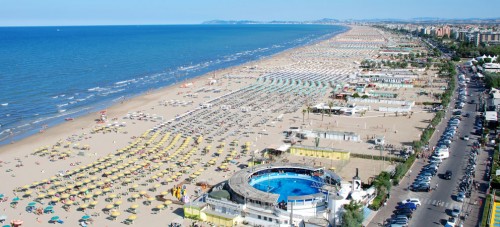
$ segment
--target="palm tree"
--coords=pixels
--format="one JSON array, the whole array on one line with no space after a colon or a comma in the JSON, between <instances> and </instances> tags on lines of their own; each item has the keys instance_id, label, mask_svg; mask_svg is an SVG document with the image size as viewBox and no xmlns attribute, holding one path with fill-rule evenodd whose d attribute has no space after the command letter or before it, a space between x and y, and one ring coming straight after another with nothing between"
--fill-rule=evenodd
<instances>
[{"instance_id":1,"label":"palm tree","mask_svg":"<svg viewBox=\"0 0 500 227\"><path fill-rule=\"evenodd\" d=\"M332 101L329 101L328 104L329 110L329 114L328 112L329 116L331 116L332 109L333 105L334 105Z\"/></svg>"},{"instance_id":2,"label":"palm tree","mask_svg":"<svg viewBox=\"0 0 500 227\"><path fill-rule=\"evenodd\" d=\"M357 227L361 226L363 219L363 214L361 210L362 206L361 204L353 201L352 201L348 204L344 205L344 208L345 212L343 213L342 224L343 227Z\"/></svg>"},{"instance_id":3,"label":"palm tree","mask_svg":"<svg viewBox=\"0 0 500 227\"><path fill-rule=\"evenodd\" d=\"M305 113L308 111L305 109L302 110L303 116L303 122L304 124Z\"/></svg>"},{"instance_id":4,"label":"palm tree","mask_svg":"<svg viewBox=\"0 0 500 227\"><path fill-rule=\"evenodd\" d=\"M308 118L309 120L310 113L312 110L310 105L308 104L307 103L307 108L306 109L308 114Z\"/></svg>"},{"instance_id":5,"label":"palm tree","mask_svg":"<svg viewBox=\"0 0 500 227\"><path fill-rule=\"evenodd\" d=\"M323 108L321 111L322 118L322 122L324 117L325 111Z\"/></svg>"}]
</instances>

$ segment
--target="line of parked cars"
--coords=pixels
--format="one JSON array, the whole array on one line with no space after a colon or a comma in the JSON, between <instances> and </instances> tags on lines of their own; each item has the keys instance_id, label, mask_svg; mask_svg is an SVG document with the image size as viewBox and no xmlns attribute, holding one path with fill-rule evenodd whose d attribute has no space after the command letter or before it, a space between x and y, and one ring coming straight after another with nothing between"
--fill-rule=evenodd
<instances>
[{"instance_id":1,"label":"line of parked cars","mask_svg":"<svg viewBox=\"0 0 500 227\"><path fill-rule=\"evenodd\" d=\"M388 221L388 222L387 226L392 227L404 227L408 226L409 222L409 221L412 217L414 211L418 209L418 208L421 204L420 200L417 198L409 198L398 203L394 212L394 214Z\"/></svg>"},{"instance_id":2,"label":"line of parked cars","mask_svg":"<svg viewBox=\"0 0 500 227\"><path fill-rule=\"evenodd\" d=\"M429 163L423 167L421 171L410 187L411 190L416 192L423 191L427 192L431 190L431 186L430 183L433 177L437 174L439 167L443 160L448 158L450 155L449 147L458 129L458 125L460 124L460 120L459 116L453 116L449 121L447 126L436 146L431 157L429 159ZM452 174L450 170L447 177L451 178Z\"/></svg>"}]
</instances>

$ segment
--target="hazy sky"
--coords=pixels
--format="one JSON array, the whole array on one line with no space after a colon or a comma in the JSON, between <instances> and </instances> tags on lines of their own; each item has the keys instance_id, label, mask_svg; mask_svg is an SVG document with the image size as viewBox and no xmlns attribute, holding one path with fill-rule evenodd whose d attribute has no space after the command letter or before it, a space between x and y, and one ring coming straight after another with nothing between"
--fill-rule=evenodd
<instances>
[{"instance_id":1,"label":"hazy sky","mask_svg":"<svg viewBox=\"0 0 500 227\"><path fill-rule=\"evenodd\" d=\"M500 0L484 1L480 3L468 0L174 0L16 0L2 0L0 8L0 26L35 25L91 25L114 24L181 24L200 23L207 20L217 19L230 20L256 20L260 21L279 20L308 20L326 18L351 19L395 18L404 19L420 17L461 18L479 17L483 18L500 17Z\"/></svg>"}]
</instances>

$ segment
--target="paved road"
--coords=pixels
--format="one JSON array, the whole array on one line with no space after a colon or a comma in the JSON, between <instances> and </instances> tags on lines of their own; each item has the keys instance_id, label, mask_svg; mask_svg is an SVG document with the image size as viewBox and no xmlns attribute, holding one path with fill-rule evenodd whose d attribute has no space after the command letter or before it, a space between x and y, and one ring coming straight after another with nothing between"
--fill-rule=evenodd
<instances>
[{"instance_id":1,"label":"paved road","mask_svg":"<svg viewBox=\"0 0 500 227\"><path fill-rule=\"evenodd\" d=\"M459 135L471 135L471 132L474 128L475 114L471 114L469 118L463 118L459 126L459 133L455 136L455 140L450 148L451 152L449 158L441 164L438 173L443 173L447 170L453 170L453 180L445 180L441 179L437 176L433 177L431 184L432 188L438 183L440 187L430 192L413 192L407 189L423 166L427 164L426 159L418 159L412 167L410 172L401 182L399 186L394 187L391 191L391 197L387 203L386 207L381 208L371 221L368 226L379 226L391 216L398 202L408 198L419 198L423 205L415 212L412 220L409 226L443 226L448 218L448 213L454 206L458 206L462 207L462 203L457 202L453 200L454 196L457 192L458 183L463 174L467 161L468 157L467 153L470 151L472 142L477 140L477 136L471 136L471 141L465 141L459 138ZM438 127L430 141L430 146L435 146L445 128L447 123L451 116L454 104L454 100L448 110L445 118ZM466 209L478 210L477 212L473 212L466 221L471 224L465 226L475 226L478 221L480 210L469 205L464 207ZM475 113L476 104L467 104L463 111ZM475 88L469 88L469 99L478 97L479 94ZM489 154L485 152L480 155L478 163L482 163L481 158L486 159ZM476 178L480 178L481 174L485 167L478 167ZM475 200L476 194L473 193L471 199ZM475 86L475 82L469 85ZM469 204L466 200L466 205Z\"/></svg>"},{"instance_id":2,"label":"paved road","mask_svg":"<svg viewBox=\"0 0 500 227\"><path fill-rule=\"evenodd\" d=\"M469 118L463 118L458 128L458 132L455 140L450 147L450 157L440 165L438 173L443 173L447 170L453 171L453 176L451 180L445 180L435 176L432 181L431 186L438 184L438 188L430 193L417 193L410 195L422 199L422 206L416 211L410 224L412 226L429 226L444 225L449 217L451 209L456 206L461 208L463 203L454 201L458 191L458 186L459 182L462 177L467 164L471 147L473 141L477 141L478 136L472 136L471 133L474 130L475 118L473 113ZM476 104L466 104L462 111L475 113ZM469 88L468 90L471 95L467 101L474 97L478 97L479 93L474 89ZM469 135L471 138L468 142L460 138L464 135ZM437 204L440 200L440 205Z\"/></svg>"}]
</instances>

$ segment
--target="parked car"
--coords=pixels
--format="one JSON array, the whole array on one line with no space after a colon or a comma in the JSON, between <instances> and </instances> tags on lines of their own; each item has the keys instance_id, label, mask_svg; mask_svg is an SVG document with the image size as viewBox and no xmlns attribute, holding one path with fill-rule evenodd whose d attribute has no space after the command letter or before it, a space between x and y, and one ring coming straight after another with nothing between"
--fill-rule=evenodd
<instances>
[{"instance_id":1,"label":"parked car","mask_svg":"<svg viewBox=\"0 0 500 227\"><path fill-rule=\"evenodd\" d=\"M465 198L465 193L462 191L458 193L456 197L456 200L460 202L463 202Z\"/></svg>"},{"instance_id":2,"label":"parked car","mask_svg":"<svg viewBox=\"0 0 500 227\"><path fill-rule=\"evenodd\" d=\"M399 205L395 208L399 210L400 209L408 209L415 210L417 209L417 205L413 203L407 203Z\"/></svg>"},{"instance_id":3,"label":"parked car","mask_svg":"<svg viewBox=\"0 0 500 227\"><path fill-rule=\"evenodd\" d=\"M460 215L461 211L459 207L454 207L451 212L451 216L454 217L458 217Z\"/></svg>"},{"instance_id":4,"label":"parked car","mask_svg":"<svg viewBox=\"0 0 500 227\"><path fill-rule=\"evenodd\" d=\"M465 135L463 138L463 140L467 141L471 138L467 135Z\"/></svg>"},{"instance_id":5,"label":"parked car","mask_svg":"<svg viewBox=\"0 0 500 227\"><path fill-rule=\"evenodd\" d=\"M413 187L412 190L416 192L429 192L430 190L430 185L428 184L423 184L425 185L420 185L416 187Z\"/></svg>"},{"instance_id":6,"label":"parked car","mask_svg":"<svg viewBox=\"0 0 500 227\"><path fill-rule=\"evenodd\" d=\"M400 202L401 204L412 203L418 206L422 205L421 204L420 200L417 198L411 198L404 200Z\"/></svg>"},{"instance_id":7,"label":"parked car","mask_svg":"<svg viewBox=\"0 0 500 227\"><path fill-rule=\"evenodd\" d=\"M446 221L445 227L455 227L456 223L456 219L454 217L450 217L447 222Z\"/></svg>"}]
</instances>

